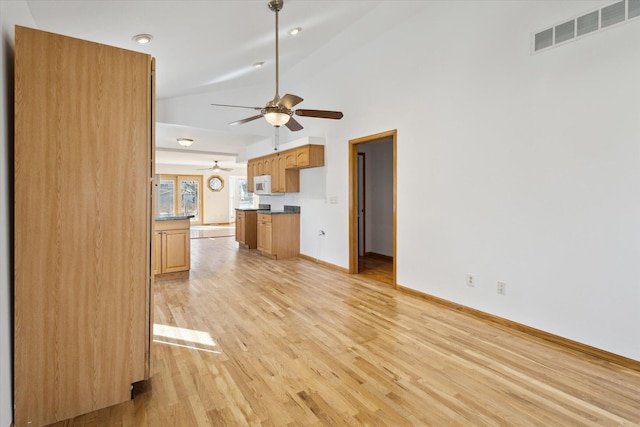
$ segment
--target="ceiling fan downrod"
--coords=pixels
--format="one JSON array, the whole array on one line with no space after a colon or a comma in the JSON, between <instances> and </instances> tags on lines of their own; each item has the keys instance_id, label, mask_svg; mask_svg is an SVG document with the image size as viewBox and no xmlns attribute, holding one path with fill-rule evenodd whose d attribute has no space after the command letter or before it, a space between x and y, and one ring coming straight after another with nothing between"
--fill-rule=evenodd
<instances>
[{"instance_id":1,"label":"ceiling fan downrod","mask_svg":"<svg viewBox=\"0 0 640 427\"><path fill-rule=\"evenodd\" d=\"M284 4L284 0L271 0L268 4L269 9L275 12L275 46L276 62L275 60L276 68L276 90L275 97L272 103L276 104L280 100L279 91L279 20L278 18L279 14L278 12L282 10Z\"/></svg>"}]
</instances>

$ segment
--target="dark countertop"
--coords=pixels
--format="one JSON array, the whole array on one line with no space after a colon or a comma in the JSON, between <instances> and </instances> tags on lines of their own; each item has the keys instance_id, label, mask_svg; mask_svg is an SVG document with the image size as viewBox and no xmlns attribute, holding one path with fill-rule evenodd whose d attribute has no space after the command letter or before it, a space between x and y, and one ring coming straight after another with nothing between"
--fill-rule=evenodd
<instances>
[{"instance_id":1,"label":"dark countertop","mask_svg":"<svg viewBox=\"0 0 640 427\"><path fill-rule=\"evenodd\" d=\"M236 208L237 211L257 211L260 209L256 208Z\"/></svg>"},{"instance_id":2,"label":"dark countertop","mask_svg":"<svg viewBox=\"0 0 640 427\"><path fill-rule=\"evenodd\" d=\"M157 221L177 220L181 220L193 218L196 215L173 215L175 216L167 215L162 215L160 216L156 216L155 219Z\"/></svg>"},{"instance_id":3,"label":"dark countertop","mask_svg":"<svg viewBox=\"0 0 640 427\"><path fill-rule=\"evenodd\" d=\"M283 210L270 210L260 209L259 208L258 213L263 214L300 214L300 206L292 206L284 205L284 206Z\"/></svg>"},{"instance_id":4,"label":"dark countertop","mask_svg":"<svg viewBox=\"0 0 640 427\"><path fill-rule=\"evenodd\" d=\"M263 214L271 214L269 215L278 214L300 214L300 212L292 211L287 211L283 210L279 211L265 210L258 210L258 213Z\"/></svg>"}]
</instances>

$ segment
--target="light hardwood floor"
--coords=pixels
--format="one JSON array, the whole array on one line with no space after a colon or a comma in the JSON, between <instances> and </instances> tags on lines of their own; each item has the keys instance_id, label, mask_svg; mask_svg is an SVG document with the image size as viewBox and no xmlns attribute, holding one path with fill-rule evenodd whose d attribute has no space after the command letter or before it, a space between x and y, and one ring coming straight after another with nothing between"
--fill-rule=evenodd
<instances>
[{"instance_id":1,"label":"light hardwood floor","mask_svg":"<svg viewBox=\"0 0 640 427\"><path fill-rule=\"evenodd\" d=\"M393 278L393 258L374 254L367 254L358 258L358 274L373 280L393 286L394 285Z\"/></svg>"},{"instance_id":2,"label":"light hardwood floor","mask_svg":"<svg viewBox=\"0 0 640 427\"><path fill-rule=\"evenodd\" d=\"M56 426L305 426L324 425L517 426L640 425L640 372L595 359L405 294L361 276L351 276L302 259L270 260L251 250L238 250L233 238L193 239L191 279L156 283L155 338L151 381L138 385L135 400L60 423Z\"/></svg>"}]
</instances>

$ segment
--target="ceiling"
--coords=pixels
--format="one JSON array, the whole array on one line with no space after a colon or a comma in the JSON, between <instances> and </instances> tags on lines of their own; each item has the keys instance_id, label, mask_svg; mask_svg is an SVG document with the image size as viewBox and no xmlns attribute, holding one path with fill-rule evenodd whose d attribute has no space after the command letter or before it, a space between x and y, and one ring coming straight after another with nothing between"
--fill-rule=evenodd
<instances>
[{"instance_id":1,"label":"ceiling","mask_svg":"<svg viewBox=\"0 0 640 427\"><path fill-rule=\"evenodd\" d=\"M178 0L114 1L92 0L26 0L38 29L151 54L156 58L157 68L156 88L159 116L156 128L157 163L209 166L217 159L222 166L235 166L236 155L250 145L273 138L275 130L262 119L240 126L228 126L229 122L255 115L257 111L209 106L210 102L261 107L275 95L275 14L268 9L268 0ZM359 39L373 37L385 22L393 19L387 10L400 10L399 15L412 13L388 5L417 2L338 0L286 0L280 15L280 95L287 93L286 70L305 62L321 66L344 54L335 39L354 36L350 33L357 29ZM335 121L301 117L300 122L306 129L293 134L283 127L280 142L309 136L307 128L309 121L315 121L313 131L318 132L319 126L332 126ZM315 105L311 99L299 104L300 108L340 110L340 105ZM139 45L132 40L133 36L142 33L154 35L149 45ZM176 141L180 136L196 140L190 148L181 148ZM302 26L302 31L296 36L289 36L288 29ZM256 69L251 65L260 61L266 65ZM304 91L298 87L295 94L304 98ZM199 121L185 120L184 117L200 117ZM332 49L322 49L331 42Z\"/></svg>"}]
</instances>

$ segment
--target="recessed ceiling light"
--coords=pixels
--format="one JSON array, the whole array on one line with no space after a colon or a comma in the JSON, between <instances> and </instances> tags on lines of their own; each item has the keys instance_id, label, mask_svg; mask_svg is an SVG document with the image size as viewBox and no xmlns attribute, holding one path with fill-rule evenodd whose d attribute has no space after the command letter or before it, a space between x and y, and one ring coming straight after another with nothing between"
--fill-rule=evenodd
<instances>
[{"instance_id":1,"label":"recessed ceiling light","mask_svg":"<svg viewBox=\"0 0 640 427\"><path fill-rule=\"evenodd\" d=\"M261 61L262 62L257 62L253 64L253 67L256 68L261 68L265 63Z\"/></svg>"},{"instance_id":2,"label":"recessed ceiling light","mask_svg":"<svg viewBox=\"0 0 640 427\"><path fill-rule=\"evenodd\" d=\"M194 140L193 139L185 138L178 138L177 141L180 145L184 147L188 147L192 145L194 142Z\"/></svg>"},{"instance_id":3,"label":"recessed ceiling light","mask_svg":"<svg viewBox=\"0 0 640 427\"><path fill-rule=\"evenodd\" d=\"M152 35L148 34L138 34L131 38L135 41L140 44L146 44L150 43L153 37Z\"/></svg>"},{"instance_id":4,"label":"recessed ceiling light","mask_svg":"<svg viewBox=\"0 0 640 427\"><path fill-rule=\"evenodd\" d=\"M302 31L302 28L300 27L296 27L291 29L290 28L289 33L290 35L294 36L298 34Z\"/></svg>"}]
</instances>

